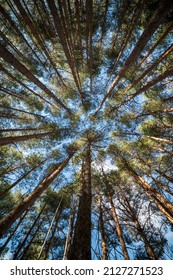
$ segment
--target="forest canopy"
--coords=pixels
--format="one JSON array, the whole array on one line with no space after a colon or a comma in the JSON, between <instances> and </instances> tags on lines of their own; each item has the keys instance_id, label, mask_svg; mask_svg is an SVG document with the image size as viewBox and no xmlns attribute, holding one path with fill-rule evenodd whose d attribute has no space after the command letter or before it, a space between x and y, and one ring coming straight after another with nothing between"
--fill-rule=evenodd
<instances>
[{"instance_id":1,"label":"forest canopy","mask_svg":"<svg viewBox=\"0 0 173 280\"><path fill-rule=\"evenodd\" d=\"M0 259L27 260L59 260L63 259L74 260L114 260L118 259L145 260L173 259L173 184L172 162L173 126L173 92L173 0L0 0L0 152Z\"/></svg>"}]
</instances>

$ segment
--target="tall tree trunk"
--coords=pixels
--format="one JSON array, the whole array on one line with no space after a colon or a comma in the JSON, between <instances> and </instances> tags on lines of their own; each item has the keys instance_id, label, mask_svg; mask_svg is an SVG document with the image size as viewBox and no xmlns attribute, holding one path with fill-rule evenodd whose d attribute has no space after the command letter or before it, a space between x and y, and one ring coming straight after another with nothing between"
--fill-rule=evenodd
<instances>
[{"instance_id":1,"label":"tall tree trunk","mask_svg":"<svg viewBox=\"0 0 173 280\"><path fill-rule=\"evenodd\" d=\"M79 200L79 204L78 208L77 219L75 227L73 241L70 250L69 249L68 259L75 260L91 260L91 199L92 201L91 192L91 158L90 143L88 143L88 147L87 147L84 161L82 171L82 179L81 194Z\"/></svg>"},{"instance_id":2,"label":"tall tree trunk","mask_svg":"<svg viewBox=\"0 0 173 280\"><path fill-rule=\"evenodd\" d=\"M130 259L126 246L121 226L119 222L118 216L116 212L114 204L112 200L112 198L109 192L108 191L108 195L109 203L110 203L113 216L115 222L117 235L121 245L123 254L125 259L128 260Z\"/></svg>"},{"instance_id":3,"label":"tall tree trunk","mask_svg":"<svg viewBox=\"0 0 173 280\"><path fill-rule=\"evenodd\" d=\"M49 242L47 245L47 248L45 245L46 249L45 247L44 258L45 260L48 259L50 250L52 246L54 240L55 234L57 230L58 222L59 222L61 213L59 213L58 218L57 216L56 221L53 229L52 232ZM41 255L42 254L39 254L38 259L40 259Z\"/></svg>"},{"instance_id":4,"label":"tall tree trunk","mask_svg":"<svg viewBox=\"0 0 173 280\"><path fill-rule=\"evenodd\" d=\"M10 144L14 144L14 143L28 140L37 138L40 139L43 137L45 137L55 133L56 132L45 132L47 133L43 133L28 135L16 136L12 136L4 137L0 138L0 146L2 146Z\"/></svg>"},{"instance_id":5,"label":"tall tree trunk","mask_svg":"<svg viewBox=\"0 0 173 280\"><path fill-rule=\"evenodd\" d=\"M157 77L154 80L154 78L148 83L142 87L138 89L135 93L131 95L122 101L116 106L112 108L109 112L110 113L121 107L123 105L135 98L135 97L139 95L153 86L162 81L166 78L172 76L173 74L173 67L170 67L172 68L166 70L165 72L161 74Z\"/></svg>"},{"instance_id":6,"label":"tall tree trunk","mask_svg":"<svg viewBox=\"0 0 173 280\"><path fill-rule=\"evenodd\" d=\"M58 97L41 82L22 64L19 60L15 58L13 54L8 51L3 44L0 43L0 50L1 56L5 61L11 65L17 70L21 73L32 82L38 86L40 88L50 97L54 100L55 100L58 105L63 108L70 114L72 114L71 110L64 105Z\"/></svg>"},{"instance_id":7,"label":"tall tree trunk","mask_svg":"<svg viewBox=\"0 0 173 280\"><path fill-rule=\"evenodd\" d=\"M112 212L114 221L115 223L117 235L120 242L123 254L125 259L128 260L130 259L127 248L126 247L125 241L123 235L122 229L120 224L119 221L118 216L116 212L116 210L113 202L112 197L110 193L110 190L109 192L108 190L107 195L109 200L109 204L110 202ZM110 188L109 183L106 176L104 169L102 167L102 173L104 178L104 182L106 186L107 189L109 190Z\"/></svg>"},{"instance_id":8,"label":"tall tree trunk","mask_svg":"<svg viewBox=\"0 0 173 280\"><path fill-rule=\"evenodd\" d=\"M121 157L124 163L125 168L127 169L134 178L139 185L146 191L146 193L156 205L160 211L164 214L171 223L173 223L173 205L168 201L160 194L154 189L150 186L150 184L145 181L142 177L137 174L137 173L121 155Z\"/></svg>"},{"instance_id":9,"label":"tall tree trunk","mask_svg":"<svg viewBox=\"0 0 173 280\"><path fill-rule=\"evenodd\" d=\"M3 251L8 244L11 240L18 228L26 216L27 214L30 209L28 208L24 214L24 215L20 217L19 221L12 232L11 232L9 236L6 240L4 244L0 247L0 255L1 255Z\"/></svg>"},{"instance_id":10,"label":"tall tree trunk","mask_svg":"<svg viewBox=\"0 0 173 280\"><path fill-rule=\"evenodd\" d=\"M144 242L146 249L148 253L151 258L151 259L156 260L157 258L153 249L145 233L145 232L138 219L133 208L131 206L129 201L126 196L124 190L123 192L122 188L119 188L120 191L127 204L128 210L130 212L130 216L131 216L133 221L135 224L136 228L138 232L142 238Z\"/></svg>"},{"instance_id":11,"label":"tall tree trunk","mask_svg":"<svg viewBox=\"0 0 173 280\"><path fill-rule=\"evenodd\" d=\"M66 260L68 258L68 254L70 249L71 243L72 245L73 236L74 226L76 213L78 198L77 200L77 195L76 195L74 203L75 204L71 206L70 216L69 220L68 231L67 235L66 240L64 251L63 259Z\"/></svg>"},{"instance_id":12,"label":"tall tree trunk","mask_svg":"<svg viewBox=\"0 0 173 280\"><path fill-rule=\"evenodd\" d=\"M37 93L30 88L26 85L23 83L18 79L14 76L8 71L0 64L0 71L2 71L14 81L18 83L17 84L21 85L23 87L32 93L40 99L42 100L53 107L57 107L56 106ZM14 96L15 93L12 92L8 90L3 88L3 92L4 92L13 96ZM17 98L19 98L24 100L24 98L22 95ZM15 96L17 97L16 94Z\"/></svg>"},{"instance_id":13,"label":"tall tree trunk","mask_svg":"<svg viewBox=\"0 0 173 280\"><path fill-rule=\"evenodd\" d=\"M140 37L133 50L127 59L124 65L111 85L107 91L96 113L100 110L104 103L111 93L112 91L120 80L125 74L131 66L136 60L137 58L144 48L153 34L157 29L162 21L166 16L169 12L172 6L173 6L173 2L170 0L162 0L160 4L158 9L156 10L147 26Z\"/></svg>"},{"instance_id":14,"label":"tall tree trunk","mask_svg":"<svg viewBox=\"0 0 173 280\"><path fill-rule=\"evenodd\" d=\"M40 217L44 210L46 206L46 203L41 210L32 224L29 229L25 237L21 243L19 245L16 251L15 252L14 257L13 255L13 260L19 259L18 258L18 256L20 252L23 248L25 245L25 244L36 224L40 218Z\"/></svg>"},{"instance_id":15,"label":"tall tree trunk","mask_svg":"<svg viewBox=\"0 0 173 280\"><path fill-rule=\"evenodd\" d=\"M19 183L25 178L34 170L38 167L45 163L50 157L50 156L44 160L40 162L28 171L23 175L16 181L11 185L4 190L2 191L0 191L0 197L2 197L8 193L8 191L9 191Z\"/></svg>"},{"instance_id":16,"label":"tall tree trunk","mask_svg":"<svg viewBox=\"0 0 173 280\"><path fill-rule=\"evenodd\" d=\"M11 226L20 216L27 208L32 206L34 203L41 195L46 189L53 181L58 175L65 167L68 163L72 156L73 156L74 152L72 153L70 153L70 154L67 159L66 159L59 164L58 165L57 169L54 171L43 180L27 197L13 210L5 217L0 221L0 237L1 237L8 231Z\"/></svg>"},{"instance_id":17,"label":"tall tree trunk","mask_svg":"<svg viewBox=\"0 0 173 280\"><path fill-rule=\"evenodd\" d=\"M62 210L60 209L62 202L62 197L60 201L61 202L59 202L53 217L49 227L44 241L41 247L40 251L38 255L38 258L36 259L40 259L41 256L46 243L51 230L55 219L59 210L60 212ZM60 218L60 214L61 212L59 214L59 216L56 221L56 225L57 227L57 222L59 219Z\"/></svg>"},{"instance_id":18,"label":"tall tree trunk","mask_svg":"<svg viewBox=\"0 0 173 280\"><path fill-rule=\"evenodd\" d=\"M24 249L22 253L22 254L19 255L19 259L21 260L25 260L25 257L28 252L28 249L29 251L31 245L33 241L37 236L37 234L41 228L42 225L44 221L44 219L42 219L40 223L38 225L30 240L27 245Z\"/></svg>"},{"instance_id":19,"label":"tall tree trunk","mask_svg":"<svg viewBox=\"0 0 173 280\"><path fill-rule=\"evenodd\" d=\"M102 246L102 259L104 260L108 260L108 251L106 242L105 231L104 227L103 212L102 205L100 204L102 204L101 200L101 196L99 194L97 201L98 199L98 207L100 216L99 218L100 230L101 234Z\"/></svg>"}]
</instances>

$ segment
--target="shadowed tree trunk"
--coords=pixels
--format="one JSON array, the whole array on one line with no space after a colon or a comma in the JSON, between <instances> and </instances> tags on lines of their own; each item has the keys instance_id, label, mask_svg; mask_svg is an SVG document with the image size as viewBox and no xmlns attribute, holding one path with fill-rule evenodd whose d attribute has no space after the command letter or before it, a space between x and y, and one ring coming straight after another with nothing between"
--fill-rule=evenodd
<instances>
[{"instance_id":1,"label":"shadowed tree trunk","mask_svg":"<svg viewBox=\"0 0 173 280\"><path fill-rule=\"evenodd\" d=\"M14 136L4 137L0 138L0 146L2 146L10 144L14 144L14 143L28 140L36 138L40 139L40 138L48 136L55 133L56 132L45 132L47 133L42 133L30 135Z\"/></svg>"},{"instance_id":2,"label":"shadowed tree trunk","mask_svg":"<svg viewBox=\"0 0 173 280\"><path fill-rule=\"evenodd\" d=\"M138 219L133 208L131 206L129 201L126 196L124 190L123 192L122 188L119 188L120 191L123 197L124 198L128 208L127 210L132 218L132 219L135 224L137 230L139 234L142 238L144 242L146 249L148 253L151 258L151 259L156 260L157 258L153 249L147 237L145 232Z\"/></svg>"},{"instance_id":3,"label":"shadowed tree trunk","mask_svg":"<svg viewBox=\"0 0 173 280\"><path fill-rule=\"evenodd\" d=\"M160 4L159 8L156 10L147 26L140 37L133 50L127 59L124 65L112 83L105 95L96 113L100 110L104 103L111 93L120 80L125 74L137 58L144 48L153 34L157 29L163 20L169 12L173 4L171 0L162 0Z\"/></svg>"},{"instance_id":4,"label":"shadowed tree trunk","mask_svg":"<svg viewBox=\"0 0 173 280\"><path fill-rule=\"evenodd\" d=\"M100 230L101 235L102 247L102 259L104 260L108 260L108 250L107 248L106 239L104 225L103 215L103 211L101 203L102 203L101 201L101 197L99 194L97 201L98 199L98 206L100 217L99 216Z\"/></svg>"},{"instance_id":5,"label":"shadowed tree trunk","mask_svg":"<svg viewBox=\"0 0 173 280\"><path fill-rule=\"evenodd\" d=\"M88 146L86 150L82 171L82 181L81 192L79 200L79 204L78 208L77 219L74 232L73 242L72 242L70 250L69 249L68 259L75 260L91 260L91 199L92 201L91 192L91 158L90 143L88 143Z\"/></svg>"}]
</instances>

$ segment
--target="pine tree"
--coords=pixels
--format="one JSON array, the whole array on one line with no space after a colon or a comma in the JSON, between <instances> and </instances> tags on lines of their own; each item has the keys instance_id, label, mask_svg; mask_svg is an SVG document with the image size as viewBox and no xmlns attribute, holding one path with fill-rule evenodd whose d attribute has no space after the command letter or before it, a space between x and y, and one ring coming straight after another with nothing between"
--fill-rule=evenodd
<instances>
[{"instance_id":1,"label":"pine tree","mask_svg":"<svg viewBox=\"0 0 173 280\"><path fill-rule=\"evenodd\" d=\"M106 259L158 259L171 258L170 242L164 237L172 228L173 219L172 156L172 125L173 99L171 95L173 79L172 55L173 2L169 0L146 1L142 0L119 0L115 1L103 0L94 1L45 0L17 1L7 0L0 4L0 180L0 247L1 259L6 258L8 249L11 253L10 259L73 259L77 260Z\"/></svg>"}]
</instances>

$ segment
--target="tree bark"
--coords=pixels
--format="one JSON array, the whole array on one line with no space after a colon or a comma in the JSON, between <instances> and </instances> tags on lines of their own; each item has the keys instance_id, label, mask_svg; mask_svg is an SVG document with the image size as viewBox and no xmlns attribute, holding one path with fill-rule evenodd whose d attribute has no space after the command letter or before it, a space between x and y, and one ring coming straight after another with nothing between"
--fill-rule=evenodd
<instances>
[{"instance_id":1,"label":"tree bark","mask_svg":"<svg viewBox=\"0 0 173 280\"><path fill-rule=\"evenodd\" d=\"M102 107L104 103L111 93L112 91L120 80L135 61L146 45L153 34L157 29L162 21L166 16L169 12L172 6L173 6L173 2L170 0L162 0L160 4L159 8L156 10L147 26L140 37L133 50L127 59L124 65L111 85L107 91L99 107L96 112L97 113Z\"/></svg>"},{"instance_id":2,"label":"tree bark","mask_svg":"<svg viewBox=\"0 0 173 280\"><path fill-rule=\"evenodd\" d=\"M39 139L43 137L49 136L55 133L56 132L45 132L47 133L43 133L28 135L16 136L12 136L4 137L0 138L0 146L8 145L9 144L13 144L18 142L25 141L32 139L38 138Z\"/></svg>"},{"instance_id":3,"label":"tree bark","mask_svg":"<svg viewBox=\"0 0 173 280\"><path fill-rule=\"evenodd\" d=\"M79 200L79 204L78 208L77 219L74 232L73 242L72 242L70 250L69 249L68 259L75 260L91 260L91 198L92 200L91 193L91 157L90 144L88 144L82 170L82 179L81 194Z\"/></svg>"},{"instance_id":4,"label":"tree bark","mask_svg":"<svg viewBox=\"0 0 173 280\"><path fill-rule=\"evenodd\" d=\"M15 252L14 257L13 255L13 260L19 259L18 258L18 256L20 252L23 248L24 247L26 242L30 235L36 224L40 218L40 217L43 212L45 208L46 204L45 204L41 210L32 224L29 229L25 237L21 243L19 245L16 251Z\"/></svg>"},{"instance_id":5,"label":"tree bark","mask_svg":"<svg viewBox=\"0 0 173 280\"><path fill-rule=\"evenodd\" d=\"M99 219L100 228L102 245L102 259L104 260L108 260L108 251L106 241L105 231L104 227L103 212L101 202L101 196L99 195L97 200L98 202L98 207L100 216Z\"/></svg>"},{"instance_id":6,"label":"tree bark","mask_svg":"<svg viewBox=\"0 0 173 280\"><path fill-rule=\"evenodd\" d=\"M156 260L157 258L153 249L147 237L143 228L142 228L140 223L136 215L134 210L131 206L129 201L126 196L124 191L120 188L119 188L123 197L124 198L126 203L127 203L128 210L130 211L130 214L138 232L142 238L144 242L146 249L148 253L151 258L151 259Z\"/></svg>"},{"instance_id":7,"label":"tree bark","mask_svg":"<svg viewBox=\"0 0 173 280\"><path fill-rule=\"evenodd\" d=\"M11 226L20 216L27 208L32 206L34 203L41 195L46 189L66 166L73 155L75 153L71 153L68 157L68 158L63 161L59 164L58 165L57 169L54 171L44 179L43 180L20 204L5 217L0 221L0 237L1 237L8 231Z\"/></svg>"},{"instance_id":8,"label":"tree bark","mask_svg":"<svg viewBox=\"0 0 173 280\"><path fill-rule=\"evenodd\" d=\"M118 218L112 198L109 192L108 195L109 203L110 203L113 216L115 222L117 235L121 245L123 254L125 259L128 260L130 259L126 246L125 241L123 235L123 234L120 223L119 222Z\"/></svg>"},{"instance_id":9,"label":"tree bark","mask_svg":"<svg viewBox=\"0 0 173 280\"><path fill-rule=\"evenodd\" d=\"M38 86L40 88L50 97L54 100L55 100L58 105L63 108L70 114L72 114L71 110L65 106L57 96L52 92L41 82L23 65L20 61L15 58L13 54L8 51L9 50L5 48L3 44L0 43L0 49L1 57L7 62L11 65L17 70L21 73L32 82Z\"/></svg>"},{"instance_id":10,"label":"tree bark","mask_svg":"<svg viewBox=\"0 0 173 280\"><path fill-rule=\"evenodd\" d=\"M125 159L121 156L122 159L126 169L127 169L136 181L146 192L146 193L156 205L160 211L164 214L171 223L173 223L173 205L168 201L160 194L154 189L140 176L137 173L128 163Z\"/></svg>"}]
</instances>

